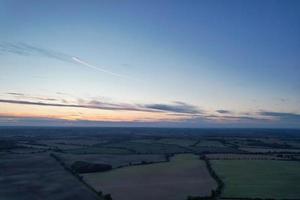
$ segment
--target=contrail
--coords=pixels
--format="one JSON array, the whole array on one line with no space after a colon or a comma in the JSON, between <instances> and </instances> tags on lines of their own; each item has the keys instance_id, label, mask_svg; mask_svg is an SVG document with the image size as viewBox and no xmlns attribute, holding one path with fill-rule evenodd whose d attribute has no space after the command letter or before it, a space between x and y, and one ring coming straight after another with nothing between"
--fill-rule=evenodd
<instances>
[{"instance_id":1,"label":"contrail","mask_svg":"<svg viewBox=\"0 0 300 200\"><path fill-rule=\"evenodd\" d=\"M72 57L72 60L78 63L93 69L109 74L115 76L120 77L127 78L126 76L112 72L98 67L90 64L76 57Z\"/></svg>"},{"instance_id":2,"label":"contrail","mask_svg":"<svg viewBox=\"0 0 300 200\"><path fill-rule=\"evenodd\" d=\"M0 55L4 53L11 53L19 55L27 56L34 55L39 55L41 56L50 58L55 59L66 62L70 62L80 64L98 71L102 72L115 76L125 78L131 78L127 76L112 72L96 66L90 64L82 60L77 57L60 52L49 49L47 49L40 47L35 46L24 43L0 43Z\"/></svg>"}]
</instances>

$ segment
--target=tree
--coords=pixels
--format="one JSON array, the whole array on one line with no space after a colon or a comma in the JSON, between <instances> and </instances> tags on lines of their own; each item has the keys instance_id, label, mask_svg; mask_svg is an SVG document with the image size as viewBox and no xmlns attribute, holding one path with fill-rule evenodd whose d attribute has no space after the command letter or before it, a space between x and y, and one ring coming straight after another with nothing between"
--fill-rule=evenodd
<instances>
[{"instance_id":1,"label":"tree","mask_svg":"<svg viewBox=\"0 0 300 200\"><path fill-rule=\"evenodd\" d=\"M105 194L104 197L105 200L112 200L111 194Z\"/></svg>"}]
</instances>

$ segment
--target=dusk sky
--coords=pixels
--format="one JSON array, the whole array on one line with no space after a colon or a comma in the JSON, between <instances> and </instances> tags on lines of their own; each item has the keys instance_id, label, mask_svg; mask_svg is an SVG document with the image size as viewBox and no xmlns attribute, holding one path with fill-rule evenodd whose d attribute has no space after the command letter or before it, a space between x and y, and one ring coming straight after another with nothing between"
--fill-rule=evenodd
<instances>
[{"instance_id":1,"label":"dusk sky","mask_svg":"<svg viewBox=\"0 0 300 200\"><path fill-rule=\"evenodd\" d=\"M18 125L37 126L130 126L173 127L237 127L300 128L300 1L250 0L223 0L155 1L50 0L46 1L34 0L0 0L0 126Z\"/></svg>"}]
</instances>

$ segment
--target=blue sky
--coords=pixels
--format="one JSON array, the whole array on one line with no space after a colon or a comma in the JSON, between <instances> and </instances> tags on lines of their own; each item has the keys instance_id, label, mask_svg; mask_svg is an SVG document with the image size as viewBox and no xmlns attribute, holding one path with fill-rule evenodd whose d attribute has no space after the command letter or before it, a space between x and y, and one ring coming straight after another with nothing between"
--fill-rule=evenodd
<instances>
[{"instance_id":1,"label":"blue sky","mask_svg":"<svg viewBox=\"0 0 300 200\"><path fill-rule=\"evenodd\" d=\"M148 124L152 126L217 127L300 127L300 11L300 1L267 0L259 1L81 1L29 1L0 0L0 125L47 125L47 123L57 125L82 125L125 124L135 126Z\"/></svg>"}]
</instances>

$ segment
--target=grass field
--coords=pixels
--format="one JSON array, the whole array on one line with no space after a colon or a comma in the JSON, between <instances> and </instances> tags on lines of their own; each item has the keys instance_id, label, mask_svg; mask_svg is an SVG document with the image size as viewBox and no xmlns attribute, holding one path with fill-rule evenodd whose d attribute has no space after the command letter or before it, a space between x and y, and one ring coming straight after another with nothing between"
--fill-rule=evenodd
<instances>
[{"instance_id":1,"label":"grass field","mask_svg":"<svg viewBox=\"0 0 300 200\"><path fill-rule=\"evenodd\" d=\"M159 199L170 200L182 200L186 199L188 195L201 196L210 195L212 189L216 189L216 183L210 176L203 161L198 159L198 156L190 154L181 154L174 157L173 156L170 162L154 164L135 166L128 167L117 169L107 172L83 174L84 179L97 190L101 190L106 193L111 193L113 198L119 200L155 200Z\"/></svg>"},{"instance_id":2,"label":"grass field","mask_svg":"<svg viewBox=\"0 0 300 200\"><path fill-rule=\"evenodd\" d=\"M221 197L236 198L259 198L292 199L298 199L300 195L300 162L290 161L257 160L213 160L211 162L216 172L225 183L224 191Z\"/></svg>"}]
</instances>

